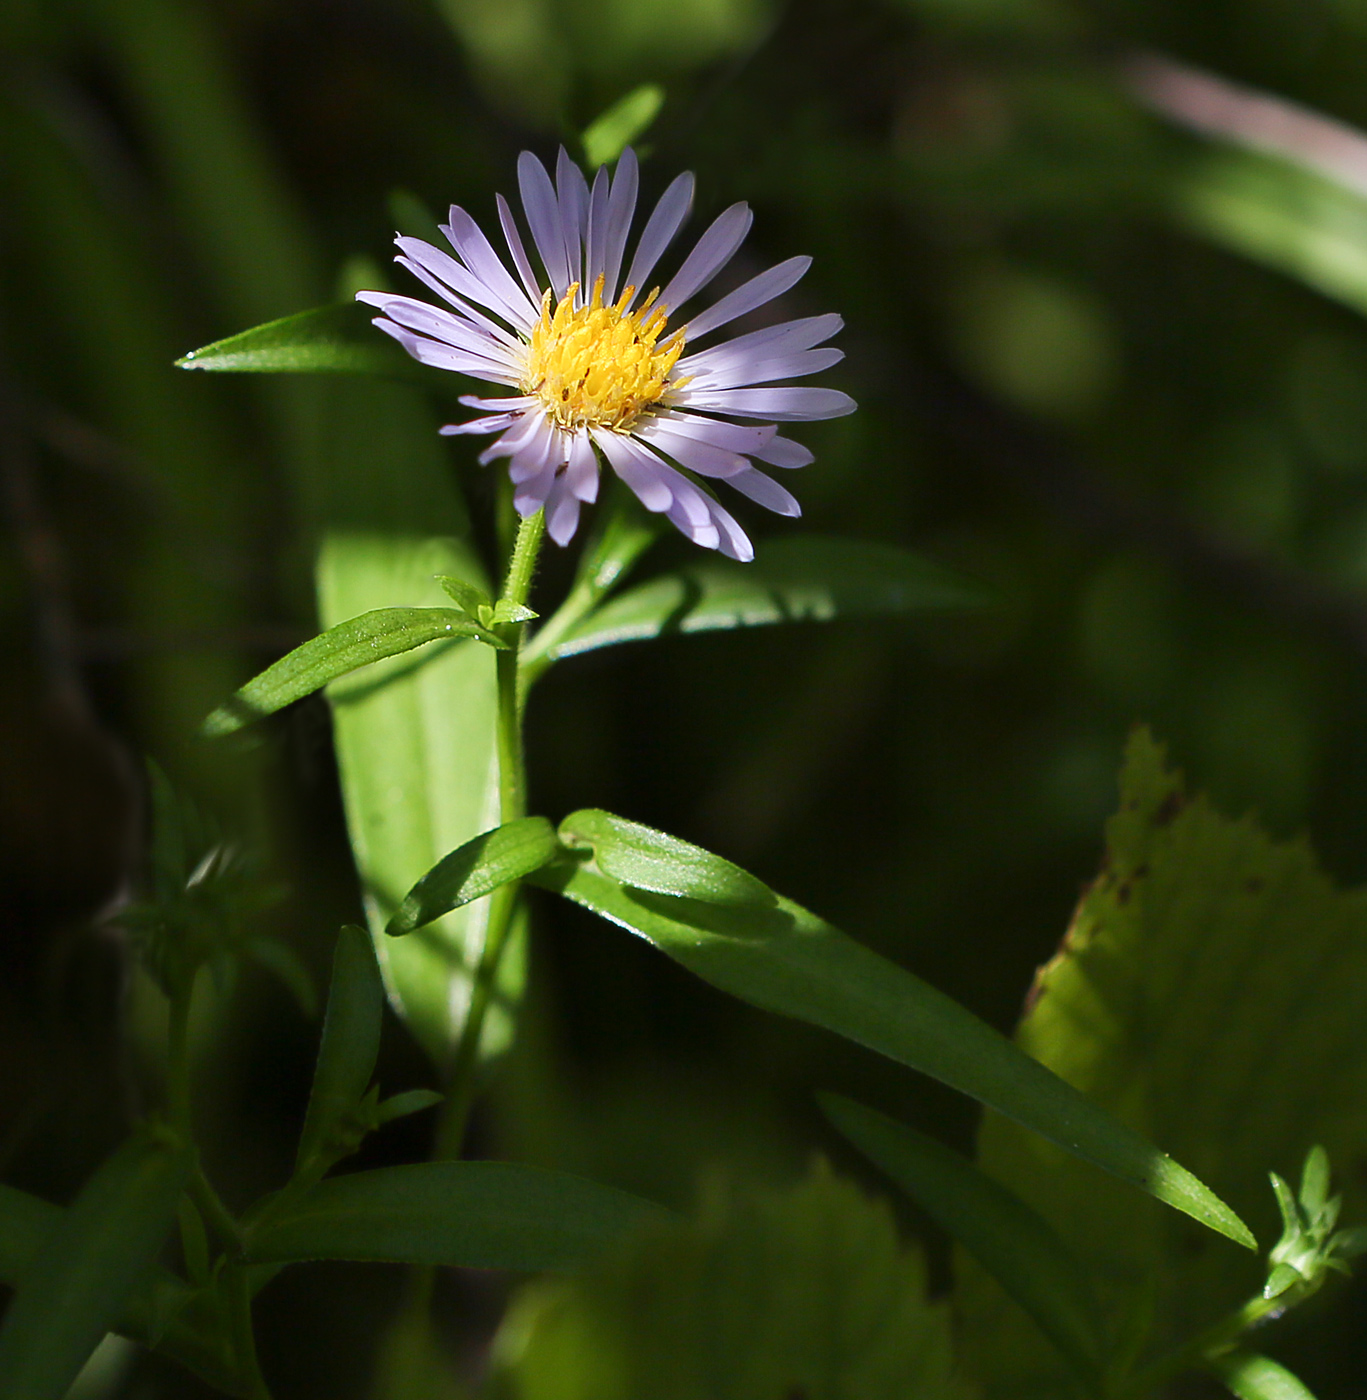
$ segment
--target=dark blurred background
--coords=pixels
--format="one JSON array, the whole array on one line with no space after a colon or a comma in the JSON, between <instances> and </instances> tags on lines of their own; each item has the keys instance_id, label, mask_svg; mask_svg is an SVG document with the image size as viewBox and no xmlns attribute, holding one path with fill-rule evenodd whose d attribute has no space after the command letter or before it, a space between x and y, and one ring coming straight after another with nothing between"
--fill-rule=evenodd
<instances>
[{"instance_id":1,"label":"dark blurred background","mask_svg":"<svg viewBox=\"0 0 1367 1400\"><path fill-rule=\"evenodd\" d=\"M857 415L803 432L818 460L797 479L807 529L909 545L992 587L998 602L977 617L675 639L571 660L548 676L528 715L534 811L601 805L714 848L1009 1029L1034 967L1051 953L1098 858L1125 732L1148 720L1198 787L1285 835L1308 830L1338 879L1367 875L1367 333L1367 200L1351 189L1352 137L1318 205L1297 180L1329 127L1297 127L1256 181L1237 186L1239 151L1258 142L1228 103L1217 136L1163 116L1163 83L1136 86L1134 56L1153 53L1367 126L1367 0L497 0L8 0L0 9L0 461L8 531L0 558L0 1175L55 1200L68 1200L150 1091L158 1009L99 917L137 878L145 827L140 755L257 847L290 894L268 917L322 982L338 923L361 917L322 701L303 702L251 749L221 752L193 737L201 715L311 628L310 426L326 406L317 383L184 374L171 361L198 344L318 303L388 257L396 196L490 217L524 147L547 156L638 83L661 82L667 102L642 144L648 194L686 167L700 180L695 227L737 198L757 212L735 279L799 251L816 259L787 310L843 312L848 362L826 378L859 399ZM967 1148L974 1118L967 1104L832 1039L728 1003L614 929L538 901L528 1013L519 1047L495 1070L477 1128L481 1150L579 1170L682 1204L707 1166L783 1181L820 1149L856 1169L814 1112L813 1085L856 1093ZM203 1037L203 1118L225 1190L239 1202L287 1173L318 1029L274 980L250 971ZM266 1359L283 1395L365 1395L376 1341L400 1294L390 1271L310 1269L290 1276L262 1301ZM433 1079L399 1023L389 1025L382 1074L389 1090ZM497 1283L450 1284L470 1339L497 1315ZM376 1138L366 1160L412 1160L429 1146L421 1117ZM458 444L447 458L482 523L492 514L490 480ZM137 1395L195 1395L195 1385L149 1363L125 1382ZM1233 188L1244 203L1223 223L1206 196ZM795 528L752 509L744 519L759 537ZM568 577L563 556L542 569L543 600ZM687 555L671 538L645 567Z\"/></svg>"}]
</instances>

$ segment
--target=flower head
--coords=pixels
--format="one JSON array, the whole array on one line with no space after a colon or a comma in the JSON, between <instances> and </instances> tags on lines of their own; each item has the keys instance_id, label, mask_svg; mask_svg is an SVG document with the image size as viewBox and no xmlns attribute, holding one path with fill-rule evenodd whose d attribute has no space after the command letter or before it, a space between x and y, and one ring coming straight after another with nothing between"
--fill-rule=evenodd
<instances>
[{"instance_id":1,"label":"flower head","mask_svg":"<svg viewBox=\"0 0 1367 1400\"><path fill-rule=\"evenodd\" d=\"M601 167L591 184L561 148L554 184L541 162L525 151L517 163L522 202L543 275L534 268L507 202L498 196L499 217L515 276L468 213L454 205L442 230L456 256L416 238L399 236L397 260L452 308L381 292L361 291L357 298L383 312L374 322L421 362L513 388L510 397L460 399L482 415L441 432L498 435L479 460L508 457L516 510L525 517L544 507L549 535L563 546L577 529L580 506L596 499L600 454L650 511L662 512L695 543L746 561L754 555L750 541L732 516L691 477L722 479L759 504L786 516L801 514L796 498L753 463L796 468L814 460L807 448L777 434L778 422L829 418L853 411L853 400L836 390L775 383L819 372L842 359L842 352L823 345L843 324L834 313L788 321L698 349L710 334L791 289L811 264L798 256L762 272L687 320L679 313L730 262L749 230L753 215L742 202L719 215L661 290L652 275L691 211L694 182L690 173L673 180L647 219L622 276L638 192L638 161L627 148L612 177Z\"/></svg>"}]
</instances>

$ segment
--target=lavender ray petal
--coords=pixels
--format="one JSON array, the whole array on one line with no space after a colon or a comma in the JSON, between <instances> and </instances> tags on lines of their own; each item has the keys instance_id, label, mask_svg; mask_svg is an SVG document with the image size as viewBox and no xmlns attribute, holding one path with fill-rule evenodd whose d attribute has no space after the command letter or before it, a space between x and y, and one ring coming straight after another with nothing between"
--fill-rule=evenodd
<instances>
[{"instance_id":1,"label":"lavender ray petal","mask_svg":"<svg viewBox=\"0 0 1367 1400\"><path fill-rule=\"evenodd\" d=\"M383 308L390 320L401 326L514 372L521 372L524 356L511 347L436 307L408 298L388 297Z\"/></svg>"},{"instance_id":2,"label":"lavender ray petal","mask_svg":"<svg viewBox=\"0 0 1367 1400\"><path fill-rule=\"evenodd\" d=\"M497 412L530 408L537 404L538 400L534 395L523 395L493 399L482 398L472 395L461 395L458 401L464 406Z\"/></svg>"},{"instance_id":3,"label":"lavender ray petal","mask_svg":"<svg viewBox=\"0 0 1367 1400\"><path fill-rule=\"evenodd\" d=\"M541 162L530 152L524 152L518 158L518 181L524 208L536 247L544 265L556 299L563 298L570 281L565 250L565 240L561 231L560 207L550 178Z\"/></svg>"},{"instance_id":4,"label":"lavender ray petal","mask_svg":"<svg viewBox=\"0 0 1367 1400\"><path fill-rule=\"evenodd\" d=\"M626 436L599 429L591 429L593 438L617 474L638 498L647 510L658 513L668 510L673 501L673 494L667 483L668 466L645 446Z\"/></svg>"},{"instance_id":5,"label":"lavender ray petal","mask_svg":"<svg viewBox=\"0 0 1367 1400\"><path fill-rule=\"evenodd\" d=\"M512 277L483 232L469 214L458 206L452 205L449 212L449 223L441 229L466 265L482 283L501 299L511 322L526 332L539 316L539 300L533 301Z\"/></svg>"},{"instance_id":6,"label":"lavender ray petal","mask_svg":"<svg viewBox=\"0 0 1367 1400\"><path fill-rule=\"evenodd\" d=\"M520 342L504 327L493 320L454 292L428 270L403 255L394 260L410 271L426 285L459 311L460 315L478 330L511 346L517 346Z\"/></svg>"},{"instance_id":7,"label":"lavender ray petal","mask_svg":"<svg viewBox=\"0 0 1367 1400\"><path fill-rule=\"evenodd\" d=\"M573 493L565 475L561 474L555 480L545 503L547 532L557 545L565 546L575 534L579 519L580 501Z\"/></svg>"},{"instance_id":8,"label":"lavender ray petal","mask_svg":"<svg viewBox=\"0 0 1367 1400\"><path fill-rule=\"evenodd\" d=\"M669 429L683 433L694 439L738 453L754 455L772 438L777 430L775 425L755 425L733 423L674 410L652 415L646 422L660 424ZM638 434L645 436L638 428Z\"/></svg>"},{"instance_id":9,"label":"lavender ray petal","mask_svg":"<svg viewBox=\"0 0 1367 1400\"><path fill-rule=\"evenodd\" d=\"M791 288L810 269L812 258L798 255L755 276L719 300L689 322L689 339L696 339L723 325L764 305Z\"/></svg>"},{"instance_id":10,"label":"lavender ray petal","mask_svg":"<svg viewBox=\"0 0 1367 1400\"><path fill-rule=\"evenodd\" d=\"M692 542L703 548L719 549L721 537L719 530L709 511L702 521L692 519L678 501L666 513L666 517Z\"/></svg>"},{"instance_id":11,"label":"lavender ray petal","mask_svg":"<svg viewBox=\"0 0 1367 1400\"><path fill-rule=\"evenodd\" d=\"M618 293L620 272L628 235L637 200L639 179L639 167L634 151L627 146L619 158L613 179L609 200L606 243L604 259L605 301L615 301Z\"/></svg>"},{"instance_id":12,"label":"lavender ray petal","mask_svg":"<svg viewBox=\"0 0 1367 1400\"><path fill-rule=\"evenodd\" d=\"M586 302L589 298L583 286L582 261L582 246L587 227L589 190L583 172L570 158L562 144L557 157L556 180L560 212L560 225L566 254L570 282L580 281L580 302Z\"/></svg>"},{"instance_id":13,"label":"lavender ray petal","mask_svg":"<svg viewBox=\"0 0 1367 1400\"><path fill-rule=\"evenodd\" d=\"M704 233L660 296L660 303L674 313L720 271L737 251L747 234L753 221L753 214L745 202L738 202L719 215Z\"/></svg>"},{"instance_id":14,"label":"lavender ray petal","mask_svg":"<svg viewBox=\"0 0 1367 1400\"><path fill-rule=\"evenodd\" d=\"M627 274L626 284L637 288L633 303L647 291L644 284L686 220L691 209L694 191L694 178L691 172L685 172L674 179L661 197L648 219Z\"/></svg>"},{"instance_id":15,"label":"lavender ray petal","mask_svg":"<svg viewBox=\"0 0 1367 1400\"><path fill-rule=\"evenodd\" d=\"M700 391L741 387L806 376L824 371L844 359L844 351L833 347L824 347L818 349L793 352L770 359L756 359L743 353L720 357L701 371L694 371L691 376L691 386Z\"/></svg>"},{"instance_id":16,"label":"lavender ray petal","mask_svg":"<svg viewBox=\"0 0 1367 1400\"><path fill-rule=\"evenodd\" d=\"M721 553L740 562L751 562L754 557L753 544L735 519L720 505L712 503L713 517L722 532L722 538L718 547Z\"/></svg>"},{"instance_id":17,"label":"lavender ray petal","mask_svg":"<svg viewBox=\"0 0 1367 1400\"><path fill-rule=\"evenodd\" d=\"M694 393L687 385L673 400L681 406L708 411L784 421L809 421L841 416L855 411L856 403L841 391L811 387L780 387L757 389L724 389Z\"/></svg>"},{"instance_id":18,"label":"lavender ray petal","mask_svg":"<svg viewBox=\"0 0 1367 1400\"><path fill-rule=\"evenodd\" d=\"M571 436L567 466L565 477L577 499L585 503L591 503L596 500L599 486L599 470L598 459L587 430L580 429Z\"/></svg>"},{"instance_id":19,"label":"lavender ray petal","mask_svg":"<svg viewBox=\"0 0 1367 1400\"><path fill-rule=\"evenodd\" d=\"M695 438L687 433L668 428L656 421L635 428L635 435L691 470L710 477L727 478L749 469L751 465L748 459L738 453Z\"/></svg>"},{"instance_id":20,"label":"lavender ray petal","mask_svg":"<svg viewBox=\"0 0 1367 1400\"><path fill-rule=\"evenodd\" d=\"M439 435L448 436L475 434L488 434L500 432L514 424L522 417L522 413L504 413L473 419L464 423L443 425L438 429Z\"/></svg>"},{"instance_id":21,"label":"lavender ray petal","mask_svg":"<svg viewBox=\"0 0 1367 1400\"><path fill-rule=\"evenodd\" d=\"M448 345L416 334L382 317L373 319L372 324L396 340L416 360L431 367L469 375L475 378L512 385L519 382L519 376L489 361Z\"/></svg>"},{"instance_id":22,"label":"lavender ray petal","mask_svg":"<svg viewBox=\"0 0 1367 1400\"><path fill-rule=\"evenodd\" d=\"M545 420L541 420L513 455L508 468L510 480L516 485L526 483L549 473L553 476L560 460L558 434Z\"/></svg>"},{"instance_id":23,"label":"lavender ray petal","mask_svg":"<svg viewBox=\"0 0 1367 1400\"><path fill-rule=\"evenodd\" d=\"M723 342L711 348L681 358L676 365L676 374L698 373L716 358L738 351L760 358L811 348L828 339L843 327L843 318L833 312L825 315L798 319L759 329Z\"/></svg>"},{"instance_id":24,"label":"lavender ray petal","mask_svg":"<svg viewBox=\"0 0 1367 1400\"><path fill-rule=\"evenodd\" d=\"M785 469L795 469L810 465L815 459L814 455L805 445L780 436L775 436L762 448L753 455L770 465Z\"/></svg>"},{"instance_id":25,"label":"lavender ray petal","mask_svg":"<svg viewBox=\"0 0 1367 1400\"><path fill-rule=\"evenodd\" d=\"M796 518L801 516L801 507L796 498L782 486L764 473L753 466L729 479L729 485L760 505L780 515Z\"/></svg>"},{"instance_id":26,"label":"lavender ray petal","mask_svg":"<svg viewBox=\"0 0 1367 1400\"><path fill-rule=\"evenodd\" d=\"M606 167L602 165L597 172L589 195L585 245L585 281L589 300L598 275L604 274L603 300L606 305L612 303L604 269L608 228L609 179Z\"/></svg>"},{"instance_id":27,"label":"lavender ray petal","mask_svg":"<svg viewBox=\"0 0 1367 1400\"><path fill-rule=\"evenodd\" d=\"M515 266L529 299L539 311L542 298L542 290L538 284L526 252L511 209L502 194L497 194L496 200L501 226Z\"/></svg>"},{"instance_id":28,"label":"lavender ray petal","mask_svg":"<svg viewBox=\"0 0 1367 1400\"><path fill-rule=\"evenodd\" d=\"M544 420L534 413L523 415L521 421L515 423L493 444L480 453L478 458L479 464L483 466L500 457L513 456L522 452L530 441L537 437Z\"/></svg>"},{"instance_id":29,"label":"lavender ray petal","mask_svg":"<svg viewBox=\"0 0 1367 1400\"><path fill-rule=\"evenodd\" d=\"M507 302L499 287L489 284L480 273L474 272L442 250L419 239L401 236L394 241L409 260L405 265L411 267L416 264L469 301L485 308L513 324L527 327L526 312L519 312L516 303L522 299L519 291L513 303ZM515 286L504 269L503 276L516 292Z\"/></svg>"}]
</instances>

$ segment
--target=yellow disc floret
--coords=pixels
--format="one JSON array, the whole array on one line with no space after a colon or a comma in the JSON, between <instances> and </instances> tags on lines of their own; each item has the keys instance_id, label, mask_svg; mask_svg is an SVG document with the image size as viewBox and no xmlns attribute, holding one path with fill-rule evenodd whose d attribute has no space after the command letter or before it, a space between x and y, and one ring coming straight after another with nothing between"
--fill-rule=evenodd
<instances>
[{"instance_id":1,"label":"yellow disc floret","mask_svg":"<svg viewBox=\"0 0 1367 1400\"><path fill-rule=\"evenodd\" d=\"M589 426L625 431L664 396L671 371L684 346L683 327L659 340L667 322L667 308L656 306L657 288L635 312L627 310L636 288L627 287L615 305L602 305L604 278L596 279L591 302L576 309L574 304L580 284L572 284L552 312L551 291L544 293L541 319L531 332L524 389L539 396L548 416L562 429L571 430Z\"/></svg>"}]
</instances>

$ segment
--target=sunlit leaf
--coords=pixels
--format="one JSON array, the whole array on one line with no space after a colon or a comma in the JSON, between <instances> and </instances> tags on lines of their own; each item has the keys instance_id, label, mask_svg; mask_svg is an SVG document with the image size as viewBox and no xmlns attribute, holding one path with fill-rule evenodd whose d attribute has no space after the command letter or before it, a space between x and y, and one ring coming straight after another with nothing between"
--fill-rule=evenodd
<instances>
[{"instance_id":1,"label":"sunlit leaf","mask_svg":"<svg viewBox=\"0 0 1367 1400\"><path fill-rule=\"evenodd\" d=\"M590 167L611 163L617 159L625 147L638 140L654 121L665 101L665 91L657 84L647 83L636 88L603 112L584 132L582 138L586 159Z\"/></svg>"},{"instance_id":2,"label":"sunlit leaf","mask_svg":"<svg viewBox=\"0 0 1367 1400\"><path fill-rule=\"evenodd\" d=\"M474 637L498 648L504 644L463 611L450 608L393 608L377 609L335 625L292 651L245 685L205 720L203 730L209 736L225 735L314 692L354 670L435 642Z\"/></svg>"},{"instance_id":3,"label":"sunlit leaf","mask_svg":"<svg viewBox=\"0 0 1367 1400\"><path fill-rule=\"evenodd\" d=\"M340 932L335 950L331 983L312 1088L299 1143L297 1161L299 1168L326 1151L340 1119L353 1111L370 1085L379 1049L384 994L369 936L361 929L346 925Z\"/></svg>"},{"instance_id":4,"label":"sunlit leaf","mask_svg":"<svg viewBox=\"0 0 1367 1400\"><path fill-rule=\"evenodd\" d=\"M1105 1339L1091 1281L1051 1226L1028 1206L957 1153L889 1117L835 1095L821 1095L822 1107L835 1126L916 1200L939 1225L964 1246L1055 1343L1094 1392L1104 1368Z\"/></svg>"},{"instance_id":5,"label":"sunlit leaf","mask_svg":"<svg viewBox=\"0 0 1367 1400\"><path fill-rule=\"evenodd\" d=\"M135 1135L96 1172L70 1208L60 1214L37 1253L24 1268L0 1333L0 1400L60 1400L95 1347L122 1316L132 1295L144 1281L174 1220L177 1202L190 1168L190 1152L147 1134Z\"/></svg>"},{"instance_id":6,"label":"sunlit leaf","mask_svg":"<svg viewBox=\"0 0 1367 1400\"><path fill-rule=\"evenodd\" d=\"M587 809L566 816L559 829L561 839L567 847L591 851L597 867L614 880L636 889L723 905L773 909L778 898L768 887L737 865L680 839L602 811Z\"/></svg>"},{"instance_id":7,"label":"sunlit leaf","mask_svg":"<svg viewBox=\"0 0 1367 1400\"><path fill-rule=\"evenodd\" d=\"M555 830L544 817L527 817L503 825L472 839L445 857L415 884L385 928L390 935L404 935L541 867L561 849Z\"/></svg>"},{"instance_id":8,"label":"sunlit leaf","mask_svg":"<svg viewBox=\"0 0 1367 1400\"><path fill-rule=\"evenodd\" d=\"M1339 892L1322 872L1306 842L1274 842L1250 819L1226 820L1203 798L1190 798L1153 738L1138 730L1129 744L1118 812L1110 821L1103 871L1084 896L1058 955L1038 974L1017 1042L1131 1127L1162 1142L1193 1167L1270 1242L1282 1224L1267 1172L1293 1179L1311 1146L1322 1141L1347 1191L1346 1219L1361 1219L1365 1202L1358 1165L1367 1157L1367 1044L1360 1033L1367 1001L1367 891ZM991 1117L980 1131L980 1165L1047 1218L1096 1281L1108 1322L1149 1318L1136 1345L1149 1354L1164 1354L1263 1290L1263 1265L1235 1251L1220 1248L1182 1220L1079 1170L1063 1153ZM961 1292L967 1350L1001 1400L1058 1387L1065 1374L1058 1359L982 1271L965 1259Z\"/></svg>"},{"instance_id":9,"label":"sunlit leaf","mask_svg":"<svg viewBox=\"0 0 1367 1400\"><path fill-rule=\"evenodd\" d=\"M529 877L531 882L554 890L646 939L704 980L759 1007L820 1025L956 1088L1235 1240L1253 1243L1241 1221L1197 1179L1139 1134L1100 1108L945 995L790 901L778 897L775 906L727 905L627 887L592 865L566 861L548 866Z\"/></svg>"},{"instance_id":10,"label":"sunlit leaf","mask_svg":"<svg viewBox=\"0 0 1367 1400\"><path fill-rule=\"evenodd\" d=\"M847 617L956 609L982 605L986 595L932 562L892 546L814 537L792 537L763 544L751 564L703 560L617 595L549 648L546 655L556 659L611 645L669 635L807 621L825 622Z\"/></svg>"},{"instance_id":11,"label":"sunlit leaf","mask_svg":"<svg viewBox=\"0 0 1367 1400\"><path fill-rule=\"evenodd\" d=\"M352 302L321 307L281 318L228 337L188 353L176 362L181 368L236 372L292 372L370 374L414 379L414 362L396 343L373 327L374 308Z\"/></svg>"},{"instance_id":12,"label":"sunlit leaf","mask_svg":"<svg viewBox=\"0 0 1367 1400\"><path fill-rule=\"evenodd\" d=\"M1233 1352L1209 1362L1208 1367L1239 1400L1315 1400L1314 1396L1300 1380L1284 1367L1264 1356L1246 1352Z\"/></svg>"},{"instance_id":13,"label":"sunlit leaf","mask_svg":"<svg viewBox=\"0 0 1367 1400\"><path fill-rule=\"evenodd\" d=\"M326 1180L280 1212L271 1213L249 1237L249 1257L258 1262L321 1260L377 1261L530 1271L571 1268L631 1231L663 1214L662 1209L627 1193L580 1177L517 1164L483 1161L443 1161L358 1172Z\"/></svg>"},{"instance_id":14,"label":"sunlit leaf","mask_svg":"<svg viewBox=\"0 0 1367 1400\"><path fill-rule=\"evenodd\" d=\"M751 1200L714 1190L697 1220L664 1223L632 1237L622 1248L570 1280L533 1283L515 1302L493 1350L497 1393L518 1400L846 1400L960 1400L966 1394L954 1375L947 1307L927 1302L926 1270L919 1251L902 1249L888 1209L823 1171L787 1194Z\"/></svg>"}]
</instances>

